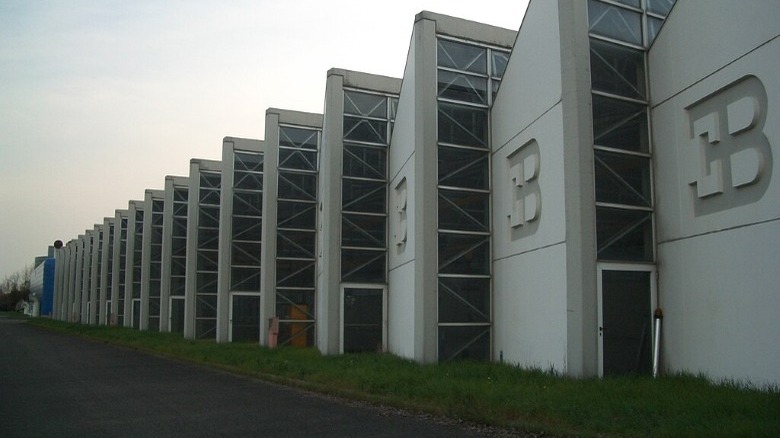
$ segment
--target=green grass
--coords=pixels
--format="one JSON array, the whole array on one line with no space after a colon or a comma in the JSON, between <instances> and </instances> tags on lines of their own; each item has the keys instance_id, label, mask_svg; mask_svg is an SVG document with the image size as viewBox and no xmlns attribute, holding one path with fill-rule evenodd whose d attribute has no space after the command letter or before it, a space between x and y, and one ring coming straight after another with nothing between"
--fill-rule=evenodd
<instances>
[{"instance_id":1,"label":"green grass","mask_svg":"<svg viewBox=\"0 0 780 438\"><path fill-rule=\"evenodd\" d=\"M735 436L780 436L780 391L750 389L734 384L715 385L698 376L675 376L656 379L641 377L593 379L570 379L539 370L523 370L506 365L468 362L422 365L390 355L373 354L322 356L316 350L287 348L269 349L250 344L217 344L213 342L185 340L179 335L136 331L130 329L77 325L43 319L32 319L34 325L79 335L160 355L203 364L233 372L340 396L456 418L479 423L557 436Z\"/></svg>"}]
</instances>

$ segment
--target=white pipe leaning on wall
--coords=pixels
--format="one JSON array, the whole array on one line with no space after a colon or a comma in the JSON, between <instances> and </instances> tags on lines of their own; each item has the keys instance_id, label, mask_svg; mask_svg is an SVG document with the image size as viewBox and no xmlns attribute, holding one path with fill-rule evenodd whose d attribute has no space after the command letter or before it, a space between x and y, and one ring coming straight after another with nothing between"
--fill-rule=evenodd
<instances>
[{"instance_id":1,"label":"white pipe leaning on wall","mask_svg":"<svg viewBox=\"0 0 780 438\"><path fill-rule=\"evenodd\" d=\"M659 368L660 358L660 347L661 325L663 317L663 313L661 309L657 308L654 313L655 328L654 341L653 368L653 378L657 377Z\"/></svg>"}]
</instances>

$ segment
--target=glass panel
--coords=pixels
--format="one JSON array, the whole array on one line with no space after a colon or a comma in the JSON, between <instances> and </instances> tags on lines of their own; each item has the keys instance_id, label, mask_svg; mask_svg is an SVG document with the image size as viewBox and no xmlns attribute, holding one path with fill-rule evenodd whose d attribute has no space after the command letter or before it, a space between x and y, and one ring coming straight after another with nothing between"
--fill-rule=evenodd
<instances>
[{"instance_id":1,"label":"glass panel","mask_svg":"<svg viewBox=\"0 0 780 438\"><path fill-rule=\"evenodd\" d=\"M442 143L478 147L487 147L488 133L487 110L480 108L473 108L440 102L438 106L438 141Z\"/></svg>"},{"instance_id":2,"label":"glass panel","mask_svg":"<svg viewBox=\"0 0 780 438\"><path fill-rule=\"evenodd\" d=\"M278 228L291 228L314 229L316 225L316 204L286 201L278 201L277 208Z\"/></svg>"},{"instance_id":3,"label":"glass panel","mask_svg":"<svg viewBox=\"0 0 780 438\"><path fill-rule=\"evenodd\" d=\"M240 172L238 171L234 173L234 179L233 186L238 189L259 190L263 189L263 173L254 173Z\"/></svg>"},{"instance_id":4,"label":"glass panel","mask_svg":"<svg viewBox=\"0 0 780 438\"><path fill-rule=\"evenodd\" d=\"M483 74L487 74L487 68L486 49L479 47L457 42L439 39L438 44L437 55L438 65L459 70Z\"/></svg>"},{"instance_id":5,"label":"glass panel","mask_svg":"<svg viewBox=\"0 0 780 438\"><path fill-rule=\"evenodd\" d=\"M262 192L248 192L236 190L235 189L233 197L233 215L250 216L254 216L258 217L262 215Z\"/></svg>"},{"instance_id":6,"label":"glass panel","mask_svg":"<svg viewBox=\"0 0 780 438\"><path fill-rule=\"evenodd\" d=\"M384 349L382 344L383 334L383 289L358 289L346 288L344 292L344 314L343 331L344 335L343 348L345 353L366 352L380 352Z\"/></svg>"},{"instance_id":7,"label":"glass panel","mask_svg":"<svg viewBox=\"0 0 780 438\"><path fill-rule=\"evenodd\" d=\"M219 207L202 206L199 210L199 217L198 228L213 228L218 229L219 225Z\"/></svg>"},{"instance_id":8,"label":"glass panel","mask_svg":"<svg viewBox=\"0 0 780 438\"><path fill-rule=\"evenodd\" d=\"M217 306L217 294L198 294L196 297L196 318L216 318Z\"/></svg>"},{"instance_id":9,"label":"glass panel","mask_svg":"<svg viewBox=\"0 0 780 438\"><path fill-rule=\"evenodd\" d=\"M640 374L650 374L652 369L652 328L650 294L650 272L622 271L606 271L602 272L603 371L605 375Z\"/></svg>"},{"instance_id":10,"label":"glass panel","mask_svg":"<svg viewBox=\"0 0 780 438\"><path fill-rule=\"evenodd\" d=\"M301 348L312 347L313 345L314 331L314 323L308 322L280 322L279 329L278 342L280 346L289 346Z\"/></svg>"},{"instance_id":11,"label":"glass panel","mask_svg":"<svg viewBox=\"0 0 780 438\"><path fill-rule=\"evenodd\" d=\"M592 95L593 105L594 141L595 145L627 150L637 152L649 152L647 112L645 105L627 102L596 95Z\"/></svg>"},{"instance_id":12,"label":"glass panel","mask_svg":"<svg viewBox=\"0 0 780 438\"><path fill-rule=\"evenodd\" d=\"M173 215L175 216L186 217L188 207L186 203L174 203L173 208Z\"/></svg>"},{"instance_id":13,"label":"glass panel","mask_svg":"<svg viewBox=\"0 0 780 438\"><path fill-rule=\"evenodd\" d=\"M219 205L220 195L219 190L205 189L201 189L199 192L199 203L202 205Z\"/></svg>"},{"instance_id":14,"label":"glass panel","mask_svg":"<svg viewBox=\"0 0 780 438\"><path fill-rule=\"evenodd\" d=\"M641 4L641 0L613 0L620 3L636 8L640 8Z\"/></svg>"},{"instance_id":15,"label":"glass panel","mask_svg":"<svg viewBox=\"0 0 780 438\"><path fill-rule=\"evenodd\" d=\"M276 315L282 320L310 320L314 319L314 307L315 303L314 290L298 289L285 289L283 290L277 290L276 297Z\"/></svg>"},{"instance_id":16,"label":"glass panel","mask_svg":"<svg viewBox=\"0 0 780 438\"><path fill-rule=\"evenodd\" d=\"M652 213L647 211L626 210L602 207L597 207L597 236L598 260L631 261L653 261L652 234Z\"/></svg>"},{"instance_id":17,"label":"glass panel","mask_svg":"<svg viewBox=\"0 0 780 438\"><path fill-rule=\"evenodd\" d=\"M438 161L439 185L476 189L483 189L487 190L489 187L488 172L488 156L485 152L472 150L439 146L438 151Z\"/></svg>"},{"instance_id":18,"label":"glass panel","mask_svg":"<svg viewBox=\"0 0 780 438\"><path fill-rule=\"evenodd\" d=\"M659 19L649 16L647 20L648 30L648 45L653 42L664 23L664 20Z\"/></svg>"},{"instance_id":19,"label":"glass panel","mask_svg":"<svg viewBox=\"0 0 780 438\"><path fill-rule=\"evenodd\" d=\"M490 326L441 326L438 328L439 356L439 361L460 360L469 360L486 361L490 359Z\"/></svg>"},{"instance_id":20,"label":"glass panel","mask_svg":"<svg viewBox=\"0 0 780 438\"><path fill-rule=\"evenodd\" d=\"M185 293L185 277L171 277L171 289L170 294L173 296L183 296Z\"/></svg>"},{"instance_id":21,"label":"glass panel","mask_svg":"<svg viewBox=\"0 0 780 438\"><path fill-rule=\"evenodd\" d=\"M365 119L349 116L344 116L343 125L343 136L345 140L361 141L382 144L387 144L387 122L383 120L377 120Z\"/></svg>"},{"instance_id":22,"label":"glass panel","mask_svg":"<svg viewBox=\"0 0 780 438\"><path fill-rule=\"evenodd\" d=\"M255 154L251 153L235 152L234 157L234 171L240 171L263 172L263 163L264 159L263 154Z\"/></svg>"},{"instance_id":23,"label":"glass panel","mask_svg":"<svg viewBox=\"0 0 780 438\"><path fill-rule=\"evenodd\" d=\"M386 177L386 148L374 147L344 143L343 176L370 178L384 180Z\"/></svg>"},{"instance_id":24,"label":"glass panel","mask_svg":"<svg viewBox=\"0 0 780 438\"><path fill-rule=\"evenodd\" d=\"M236 291L251 292L260 291L261 273L261 269L258 267L231 267L231 290Z\"/></svg>"},{"instance_id":25,"label":"glass panel","mask_svg":"<svg viewBox=\"0 0 780 438\"><path fill-rule=\"evenodd\" d=\"M344 91L344 114L350 114L378 118L387 118L387 112L386 97L378 95L349 91Z\"/></svg>"},{"instance_id":26,"label":"glass panel","mask_svg":"<svg viewBox=\"0 0 780 438\"><path fill-rule=\"evenodd\" d=\"M200 294L203 293L216 293L217 287L217 272L203 273L198 272L196 275L197 286L196 289L196 293Z\"/></svg>"},{"instance_id":27,"label":"glass panel","mask_svg":"<svg viewBox=\"0 0 780 438\"><path fill-rule=\"evenodd\" d=\"M184 317L185 299L171 299L170 304L170 326L171 332L178 333L182 333L184 324Z\"/></svg>"},{"instance_id":28,"label":"glass panel","mask_svg":"<svg viewBox=\"0 0 780 438\"><path fill-rule=\"evenodd\" d=\"M318 149L318 131L316 130L288 127L280 127L280 134L279 145L283 147L300 147L306 149L311 149L315 150Z\"/></svg>"},{"instance_id":29,"label":"glass panel","mask_svg":"<svg viewBox=\"0 0 780 438\"><path fill-rule=\"evenodd\" d=\"M311 174L284 172L279 172L278 193L279 198L310 200L316 200L316 174Z\"/></svg>"},{"instance_id":30,"label":"glass panel","mask_svg":"<svg viewBox=\"0 0 780 438\"><path fill-rule=\"evenodd\" d=\"M231 342L258 342L261 327L260 320L260 295L235 295L232 297L231 332Z\"/></svg>"},{"instance_id":31,"label":"glass panel","mask_svg":"<svg viewBox=\"0 0 780 438\"><path fill-rule=\"evenodd\" d=\"M348 282L379 283L385 283L386 279L386 255L385 251L358 250L350 249L343 249L341 266L342 276L342 281Z\"/></svg>"},{"instance_id":32,"label":"glass panel","mask_svg":"<svg viewBox=\"0 0 780 438\"><path fill-rule=\"evenodd\" d=\"M279 168L287 169L304 170L317 171L317 150L295 149L289 149L279 148Z\"/></svg>"},{"instance_id":33,"label":"glass panel","mask_svg":"<svg viewBox=\"0 0 780 438\"><path fill-rule=\"evenodd\" d=\"M601 202L648 207L652 206L651 199L650 176L650 159L622 154L611 153L597 150L595 154L595 169L596 201Z\"/></svg>"},{"instance_id":34,"label":"glass panel","mask_svg":"<svg viewBox=\"0 0 780 438\"><path fill-rule=\"evenodd\" d=\"M501 78L503 76L508 64L510 53L493 50L491 51L492 63L492 77L497 78Z\"/></svg>"},{"instance_id":35,"label":"glass panel","mask_svg":"<svg viewBox=\"0 0 780 438\"><path fill-rule=\"evenodd\" d=\"M382 182L359 180L344 179L342 182L342 198L343 210L350 211L378 213L385 213L386 207L386 184Z\"/></svg>"},{"instance_id":36,"label":"glass panel","mask_svg":"<svg viewBox=\"0 0 780 438\"><path fill-rule=\"evenodd\" d=\"M258 242L238 242L234 241L231 246L232 247L231 256L231 265L259 266L261 257L261 244Z\"/></svg>"},{"instance_id":37,"label":"glass panel","mask_svg":"<svg viewBox=\"0 0 780 438\"><path fill-rule=\"evenodd\" d=\"M262 235L262 221L258 218L248 217L232 217L232 240L257 241L261 241Z\"/></svg>"},{"instance_id":38,"label":"glass panel","mask_svg":"<svg viewBox=\"0 0 780 438\"><path fill-rule=\"evenodd\" d=\"M441 277L439 281L438 306L439 323L467 323L490 322L490 278L453 278Z\"/></svg>"},{"instance_id":39,"label":"glass panel","mask_svg":"<svg viewBox=\"0 0 780 438\"><path fill-rule=\"evenodd\" d=\"M197 260L197 270L200 271L212 272L216 272L218 268L218 251L198 251Z\"/></svg>"},{"instance_id":40,"label":"glass panel","mask_svg":"<svg viewBox=\"0 0 780 438\"><path fill-rule=\"evenodd\" d=\"M439 198L438 206L439 224L440 229L471 231L489 231L489 195L486 193L462 192L440 189L438 194Z\"/></svg>"},{"instance_id":41,"label":"glass panel","mask_svg":"<svg viewBox=\"0 0 780 438\"><path fill-rule=\"evenodd\" d=\"M277 259L277 286L282 287L299 287L314 288L315 265L313 261L307 260L291 260Z\"/></svg>"},{"instance_id":42,"label":"glass panel","mask_svg":"<svg viewBox=\"0 0 780 438\"><path fill-rule=\"evenodd\" d=\"M590 28L590 32L600 35L626 42L638 45L642 45L641 13L632 11L612 5L608 5L594 0L589 0L588 5L588 11Z\"/></svg>"},{"instance_id":43,"label":"glass panel","mask_svg":"<svg viewBox=\"0 0 780 438\"><path fill-rule=\"evenodd\" d=\"M196 338L199 339L213 338L216 333L216 319L196 319L195 324L196 334Z\"/></svg>"},{"instance_id":44,"label":"glass panel","mask_svg":"<svg viewBox=\"0 0 780 438\"><path fill-rule=\"evenodd\" d=\"M475 274L483 274L485 275L490 273L490 258L489 237L484 235L452 234L443 232L439 232L438 236L439 256L439 273L460 274L464 273Z\"/></svg>"},{"instance_id":45,"label":"glass panel","mask_svg":"<svg viewBox=\"0 0 780 438\"><path fill-rule=\"evenodd\" d=\"M478 77L442 70L438 70L438 97L465 102L487 105L487 79L483 77Z\"/></svg>"},{"instance_id":46,"label":"glass panel","mask_svg":"<svg viewBox=\"0 0 780 438\"><path fill-rule=\"evenodd\" d=\"M590 46L592 89L622 96L640 99L646 99L644 55L642 51L621 46L597 40L592 38Z\"/></svg>"},{"instance_id":47,"label":"glass panel","mask_svg":"<svg viewBox=\"0 0 780 438\"><path fill-rule=\"evenodd\" d=\"M374 248L386 248L386 216L372 216L344 213L342 216L342 246L348 246Z\"/></svg>"},{"instance_id":48,"label":"glass panel","mask_svg":"<svg viewBox=\"0 0 780 438\"><path fill-rule=\"evenodd\" d=\"M201 229L198 232L198 250L218 250L218 231L214 229L209 229L205 230Z\"/></svg>"},{"instance_id":49,"label":"glass panel","mask_svg":"<svg viewBox=\"0 0 780 438\"><path fill-rule=\"evenodd\" d=\"M312 259L315 257L315 233L312 231L301 231L277 230L277 257L303 258Z\"/></svg>"},{"instance_id":50,"label":"glass panel","mask_svg":"<svg viewBox=\"0 0 780 438\"><path fill-rule=\"evenodd\" d=\"M654 13L665 17L668 15L675 3L675 0L646 0L646 7L648 12Z\"/></svg>"},{"instance_id":51,"label":"glass panel","mask_svg":"<svg viewBox=\"0 0 780 438\"><path fill-rule=\"evenodd\" d=\"M173 190L174 198L174 202L178 203L182 203L186 204L188 200L188 189L186 188L176 188Z\"/></svg>"}]
</instances>

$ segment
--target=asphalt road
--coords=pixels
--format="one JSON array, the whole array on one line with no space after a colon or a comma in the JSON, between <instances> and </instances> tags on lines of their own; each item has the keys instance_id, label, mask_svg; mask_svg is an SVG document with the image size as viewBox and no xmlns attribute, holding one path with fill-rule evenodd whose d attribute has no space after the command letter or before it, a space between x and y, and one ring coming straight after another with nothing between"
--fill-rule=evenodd
<instances>
[{"instance_id":1,"label":"asphalt road","mask_svg":"<svg viewBox=\"0 0 780 438\"><path fill-rule=\"evenodd\" d=\"M480 428L390 409L349 402L145 354L130 350L49 331L0 315L0 437L354 437L449 437L506 436L505 432Z\"/></svg>"}]
</instances>

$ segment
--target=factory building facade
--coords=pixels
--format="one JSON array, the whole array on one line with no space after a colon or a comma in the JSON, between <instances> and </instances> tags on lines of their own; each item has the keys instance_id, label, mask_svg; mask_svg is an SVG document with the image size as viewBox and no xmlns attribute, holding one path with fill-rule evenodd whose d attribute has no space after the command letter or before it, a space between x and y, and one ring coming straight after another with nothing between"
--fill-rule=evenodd
<instances>
[{"instance_id":1,"label":"factory building facade","mask_svg":"<svg viewBox=\"0 0 780 438\"><path fill-rule=\"evenodd\" d=\"M554 370L575 377L684 371L759 384L780 384L780 350L768 347L780 335L777 252L780 245L780 183L773 175L773 157L780 142L779 95L780 5L773 1L711 2L700 0L532 0L518 32L428 12L416 15L402 79L340 69L327 71L324 112L317 114L271 108L266 112L264 141L225 137L220 161L192 160L189 177L166 177L163 191L153 191L56 251L54 318L176 332L188 338L315 348L326 354L381 351L422 362L472 359Z\"/></svg>"}]
</instances>

